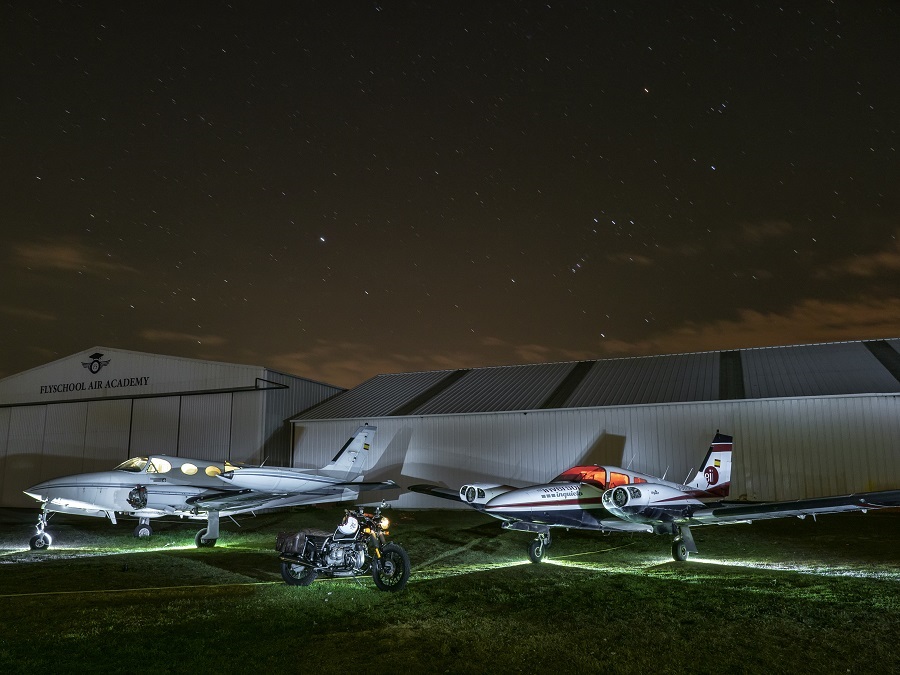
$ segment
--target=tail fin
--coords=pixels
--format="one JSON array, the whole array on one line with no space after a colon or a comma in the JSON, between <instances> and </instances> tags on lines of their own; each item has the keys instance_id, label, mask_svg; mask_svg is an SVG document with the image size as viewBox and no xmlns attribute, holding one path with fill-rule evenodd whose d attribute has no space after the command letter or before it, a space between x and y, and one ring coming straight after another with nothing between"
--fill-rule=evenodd
<instances>
[{"instance_id":1,"label":"tail fin","mask_svg":"<svg viewBox=\"0 0 900 675\"><path fill-rule=\"evenodd\" d=\"M717 432L708 451L701 469L687 485L692 488L698 489L720 497L727 497L730 492L733 437L726 435Z\"/></svg>"},{"instance_id":2,"label":"tail fin","mask_svg":"<svg viewBox=\"0 0 900 675\"><path fill-rule=\"evenodd\" d=\"M343 446L330 463L320 469L318 473L350 482L362 473L364 460L368 452L376 430L375 426L364 425L358 428L352 437Z\"/></svg>"}]
</instances>

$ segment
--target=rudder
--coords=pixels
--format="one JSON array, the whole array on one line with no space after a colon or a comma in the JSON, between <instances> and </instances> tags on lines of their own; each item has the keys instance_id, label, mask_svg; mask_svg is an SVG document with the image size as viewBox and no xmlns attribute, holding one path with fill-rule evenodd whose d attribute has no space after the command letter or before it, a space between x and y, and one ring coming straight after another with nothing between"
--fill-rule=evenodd
<instances>
[{"instance_id":1,"label":"rudder","mask_svg":"<svg viewBox=\"0 0 900 675\"><path fill-rule=\"evenodd\" d=\"M355 433L344 445L329 464L322 468L319 473L349 481L354 479L362 473L363 461L367 455L376 430L375 426L365 425L359 427Z\"/></svg>"},{"instance_id":2,"label":"rudder","mask_svg":"<svg viewBox=\"0 0 900 675\"><path fill-rule=\"evenodd\" d=\"M730 491L733 442L733 437L717 432L710 446L702 466L693 479L688 485L693 488L701 490L720 497L727 497Z\"/></svg>"}]
</instances>

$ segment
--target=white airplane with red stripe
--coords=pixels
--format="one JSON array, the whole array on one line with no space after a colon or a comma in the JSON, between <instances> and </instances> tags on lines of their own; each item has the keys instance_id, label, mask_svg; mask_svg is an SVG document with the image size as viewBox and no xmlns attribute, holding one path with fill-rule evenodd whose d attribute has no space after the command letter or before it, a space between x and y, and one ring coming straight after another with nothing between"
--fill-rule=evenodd
<instances>
[{"instance_id":1,"label":"white airplane with red stripe","mask_svg":"<svg viewBox=\"0 0 900 675\"><path fill-rule=\"evenodd\" d=\"M608 532L642 532L671 535L674 560L684 561L697 550L690 526L840 512L900 506L900 490L864 493L786 502L754 503L726 503L731 483L733 437L716 433L700 469L690 482L682 484L615 466L588 465L572 467L546 484L517 488L504 484L476 483L464 485L456 492L427 484L410 486L411 491L462 501L483 512L502 521L505 529L531 532L537 536L528 549L531 562L540 562L551 541L550 528L560 527Z\"/></svg>"}]
</instances>

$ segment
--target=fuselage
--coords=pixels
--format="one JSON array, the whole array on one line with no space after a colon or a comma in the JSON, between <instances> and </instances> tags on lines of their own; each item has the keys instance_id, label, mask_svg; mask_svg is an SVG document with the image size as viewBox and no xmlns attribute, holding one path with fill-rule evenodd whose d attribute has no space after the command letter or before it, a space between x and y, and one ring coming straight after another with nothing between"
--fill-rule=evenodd
<instances>
[{"instance_id":1,"label":"fuselage","mask_svg":"<svg viewBox=\"0 0 900 675\"><path fill-rule=\"evenodd\" d=\"M613 466L580 466L571 468L549 483L519 488L478 484L463 486L460 491L461 498L491 516L509 522L524 522L549 527L566 527L588 529L624 529L624 523L650 523L662 520L670 520L687 510L703 503L703 491L648 475ZM630 498L619 504L613 497L623 495ZM648 504L656 507L648 510Z\"/></svg>"},{"instance_id":2,"label":"fuselage","mask_svg":"<svg viewBox=\"0 0 900 675\"><path fill-rule=\"evenodd\" d=\"M487 514L503 520L521 520L540 524L579 527L595 523L605 510L602 504L603 489L587 483L548 483L509 491L495 497L485 504L483 510Z\"/></svg>"},{"instance_id":3,"label":"fuselage","mask_svg":"<svg viewBox=\"0 0 900 675\"><path fill-rule=\"evenodd\" d=\"M84 515L104 516L119 512L146 517L154 517L172 514L193 516L190 498L234 491L239 488L230 487L216 477L225 471L235 469L230 464L158 455L157 456L133 458L108 471L70 475L44 481L25 490L26 494L43 503L45 510Z\"/></svg>"}]
</instances>

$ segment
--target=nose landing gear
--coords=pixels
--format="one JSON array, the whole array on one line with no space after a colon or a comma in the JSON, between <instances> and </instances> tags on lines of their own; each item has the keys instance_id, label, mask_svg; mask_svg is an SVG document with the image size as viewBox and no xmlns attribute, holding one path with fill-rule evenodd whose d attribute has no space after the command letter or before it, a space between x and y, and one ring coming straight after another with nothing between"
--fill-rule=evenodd
<instances>
[{"instance_id":1,"label":"nose landing gear","mask_svg":"<svg viewBox=\"0 0 900 675\"><path fill-rule=\"evenodd\" d=\"M36 534L29 540L30 550L42 550L48 548L52 543L52 538L45 530L47 524L48 516L46 512L42 510L39 515L36 527Z\"/></svg>"},{"instance_id":2,"label":"nose landing gear","mask_svg":"<svg viewBox=\"0 0 900 675\"><path fill-rule=\"evenodd\" d=\"M532 563L540 563L545 555L545 548L549 547L551 543L551 538L549 532L545 533L538 533L537 538L530 544L528 554Z\"/></svg>"}]
</instances>

